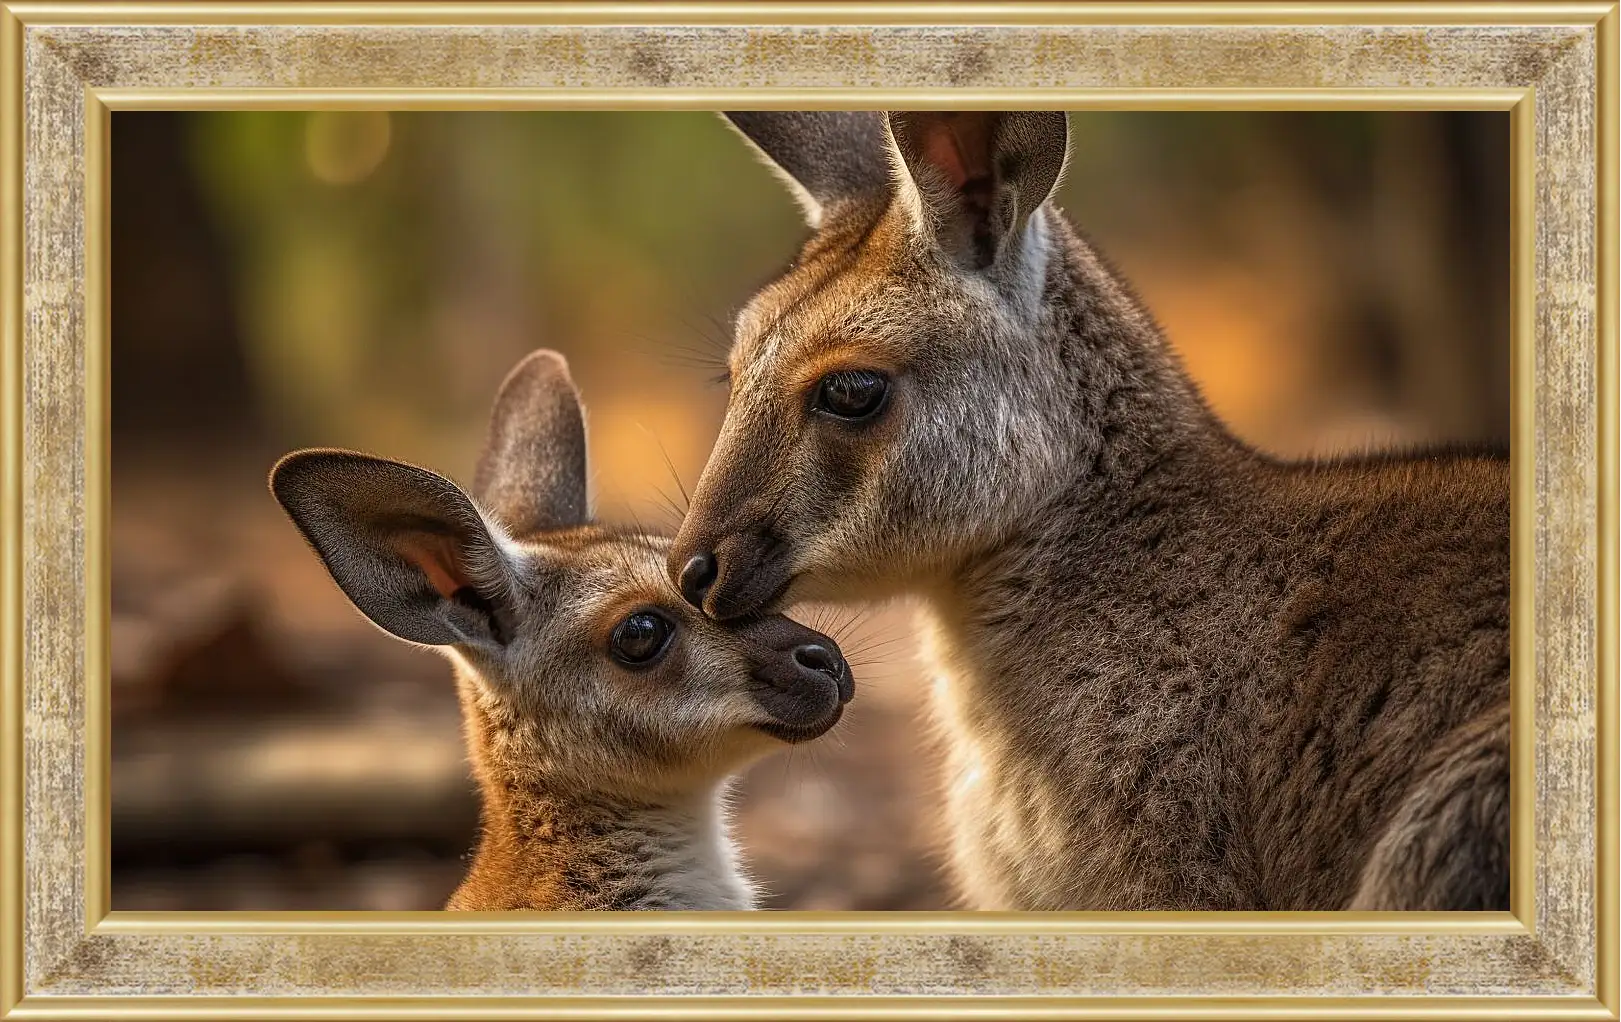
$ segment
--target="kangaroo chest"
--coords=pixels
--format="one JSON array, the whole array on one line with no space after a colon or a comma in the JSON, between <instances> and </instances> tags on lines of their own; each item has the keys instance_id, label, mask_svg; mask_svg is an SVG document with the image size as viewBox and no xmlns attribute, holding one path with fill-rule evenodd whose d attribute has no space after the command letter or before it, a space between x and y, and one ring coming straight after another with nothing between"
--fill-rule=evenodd
<instances>
[{"instance_id":1,"label":"kangaroo chest","mask_svg":"<svg viewBox=\"0 0 1621 1022\"><path fill-rule=\"evenodd\" d=\"M1221 772L1207 743L1187 738L1209 724L1198 700L1120 699L1120 691L1142 681L1132 661L1103 655L1074 666L1091 679L1084 685L1044 686L1009 674L1042 668L959 641L963 629L948 626L924 611L922 656L932 676L931 710L946 736L943 791L952 868L963 897L976 908L1031 910L1250 907L1236 879L1224 870L1230 826L1222 815Z\"/></svg>"},{"instance_id":2,"label":"kangaroo chest","mask_svg":"<svg viewBox=\"0 0 1621 1022\"><path fill-rule=\"evenodd\" d=\"M935 663L933 712L950 736L944 754L943 793L949 838L949 857L959 891L971 907L985 909L1054 909L1068 905L1087 870L1078 870L1062 779L1030 768L1012 750L1007 730L984 731L964 707L962 698L973 686L951 667ZM1066 876L1054 876L1055 867Z\"/></svg>"},{"instance_id":3,"label":"kangaroo chest","mask_svg":"<svg viewBox=\"0 0 1621 1022\"><path fill-rule=\"evenodd\" d=\"M582 838L527 834L531 828L493 828L485 832L468 875L447 907L462 910L501 910L522 908L545 910L747 910L755 907L755 891L739 864L731 842L715 820L654 813L629 825L595 827L598 832Z\"/></svg>"}]
</instances>

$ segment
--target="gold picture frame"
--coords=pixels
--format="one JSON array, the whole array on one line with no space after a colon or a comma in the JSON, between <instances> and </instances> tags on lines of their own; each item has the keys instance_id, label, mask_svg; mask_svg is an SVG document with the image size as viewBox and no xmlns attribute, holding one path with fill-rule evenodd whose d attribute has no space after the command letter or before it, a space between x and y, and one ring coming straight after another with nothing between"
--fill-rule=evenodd
<instances>
[{"instance_id":1,"label":"gold picture frame","mask_svg":"<svg viewBox=\"0 0 1621 1022\"><path fill-rule=\"evenodd\" d=\"M0 298L3 302L0 647L3 651L0 1016L21 1019L208 1018L904 1018L1235 1017L1618 1017L1617 698L1617 5L1613 3L220 3L0 2ZM108 911L108 125L111 110L235 108L726 107L1474 108L1510 111L1512 142L1513 911L1483 914L1215 913L799 913L515 916L424 913L133 913Z\"/></svg>"}]
</instances>

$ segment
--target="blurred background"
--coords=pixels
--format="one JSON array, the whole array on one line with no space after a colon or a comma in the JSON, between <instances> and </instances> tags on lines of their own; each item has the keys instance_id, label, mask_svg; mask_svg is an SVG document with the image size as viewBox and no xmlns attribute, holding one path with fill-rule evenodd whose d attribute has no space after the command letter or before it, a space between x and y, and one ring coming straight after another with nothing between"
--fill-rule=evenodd
<instances>
[{"instance_id":1,"label":"blurred background","mask_svg":"<svg viewBox=\"0 0 1621 1022\"><path fill-rule=\"evenodd\" d=\"M789 259L806 233L786 192L711 113L183 113L113 114L112 349L113 905L115 909L423 909L440 907L461 877L477 824L448 664L388 639L353 611L267 493L264 476L278 455L305 445L356 447L470 478L492 396L508 368L535 346L563 350L587 401L597 503L606 519L675 525L664 499L696 480L723 413L725 393L710 383L736 309ZM1508 119L1496 113L1130 113L1073 114L1073 162L1059 202L1138 288L1217 411L1246 441L1285 456L1451 441L1508 440ZM867 654L859 698L831 737L766 761L745 777L738 802L738 836L775 909L925 909L954 907L933 853L936 799L904 606L806 617Z\"/></svg>"}]
</instances>

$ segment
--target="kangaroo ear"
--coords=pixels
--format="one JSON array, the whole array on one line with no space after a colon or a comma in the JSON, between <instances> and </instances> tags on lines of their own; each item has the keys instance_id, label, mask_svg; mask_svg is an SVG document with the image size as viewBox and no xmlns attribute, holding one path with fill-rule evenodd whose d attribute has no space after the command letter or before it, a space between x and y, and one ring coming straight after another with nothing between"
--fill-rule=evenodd
<instances>
[{"instance_id":1,"label":"kangaroo ear","mask_svg":"<svg viewBox=\"0 0 1621 1022\"><path fill-rule=\"evenodd\" d=\"M850 200L884 193L891 185L883 117L877 112L824 111L726 112L723 117L748 141L783 178L801 206L809 226L820 227L828 210Z\"/></svg>"},{"instance_id":2,"label":"kangaroo ear","mask_svg":"<svg viewBox=\"0 0 1621 1022\"><path fill-rule=\"evenodd\" d=\"M564 357L544 348L531 353L514 368L502 383L493 407L486 444L475 473L473 494L515 534L521 535L582 525L589 520L586 435L583 409Z\"/></svg>"},{"instance_id":3,"label":"kangaroo ear","mask_svg":"<svg viewBox=\"0 0 1621 1022\"><path fill-rule=\"evenodd\" d=\"M961 267L978 270L992 266L1056 186L1064 169L1068 146L1067 116L1061 111L1040 112L891 113L887 116L891 136L905 174L899 186L912 208L915 225L921 234L933 237L941 249Z\"/></svg>"},{"instance_id":4,"label":"kangaroo ear","mask_svg":"<svg viewBox=\"0 0 1621 1022\"><path fill-rule=\"evenodd\" d=\"M467 495L449 480L423 469L346 450L306 450L287 455L272 469L271 490L353 604L378 626L404 640L431 645L502 646L513 631L513 570L501 550L499 528L486 522Z\"/></svg>"}]
</instances>

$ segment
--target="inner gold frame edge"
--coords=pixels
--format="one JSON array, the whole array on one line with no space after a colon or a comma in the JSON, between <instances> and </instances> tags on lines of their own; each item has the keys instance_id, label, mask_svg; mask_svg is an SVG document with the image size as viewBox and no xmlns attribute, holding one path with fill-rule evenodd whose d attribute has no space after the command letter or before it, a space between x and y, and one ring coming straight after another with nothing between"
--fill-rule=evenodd
<instances>
[{"instance_id":1,"label":"inner gold frame edge","mask_svg":"<svg viewBox=\"0 0 1621 1022\"><path fill-rule=\"evenodd\" d=\"M974 935L1029 933L1323 934L1432 933L1529 935L1534 933L1534 807L1524 804L1534 785L1534 609L1530 593L1517 593L1530 574L1534 550L1533 391L1526 381L1534 381L1534 97L1532 89L1202 90L1043 89L1039 90L531 90L217 89L85 89L86 440L85 450L86 574L86 612L86 848L85 905L87 934L172 932L245 933L657 933L817 932L898 933L939 926ZM351 911L114 912L110 904L110 682L107 676L109 623L110 435L108 356L110 117L114 110L326 109L383 108L397 110L502 109L718 108L730 102L754 108L977 107L1156 110L1286 109L1493 110L1509 112L1511 167L1511 609L1512 776L1511 909L1508 913L1182 912L1107 913L861 912L681 913L651 918L628 914L557 913L544 916Z\"/></svg>"}]
</instances>

